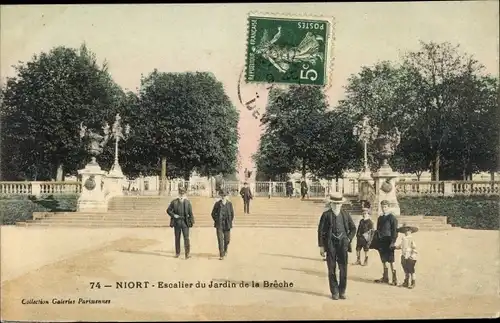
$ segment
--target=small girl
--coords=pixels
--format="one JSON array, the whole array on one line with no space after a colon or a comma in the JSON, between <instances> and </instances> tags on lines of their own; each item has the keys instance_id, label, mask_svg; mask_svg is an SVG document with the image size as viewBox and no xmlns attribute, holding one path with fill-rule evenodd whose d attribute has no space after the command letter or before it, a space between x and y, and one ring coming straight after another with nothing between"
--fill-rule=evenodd
<instances>
[{"instance_id":1,"label":"small girl","mask_svg":"<svg viewBox=\"0 0 500 323\"><path fill-rule=\"evenodd\" d=\"M415 273L415 266L417 259L417 253L415 241L413 239L412 233L418 232L418 228L410 226L409 227L405 223L402 227L398 228L398 232L405 233L401 240L400 244L396 246L396 249L400 249L402 251L401 260L401 264L403 268L405 274L405 278L402 287L406 287L410 289L415 288L415 282L416 278Z\"/></svg>"}]
</instances>

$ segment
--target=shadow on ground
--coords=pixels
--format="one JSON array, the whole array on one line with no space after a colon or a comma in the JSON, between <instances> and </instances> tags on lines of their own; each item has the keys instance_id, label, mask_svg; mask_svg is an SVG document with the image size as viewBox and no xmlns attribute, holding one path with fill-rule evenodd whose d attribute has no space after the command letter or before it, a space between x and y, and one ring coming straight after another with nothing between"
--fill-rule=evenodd
<instances>
[{"instance_id":1,"label":"shadow on ground","mask_svg":"<svg viewBox=\"0 0 500 323\"><path fill-rule=\"evenodd\" d=\"M293 255L281 254L263 253L261 254L266 255L280 257L285 257L290 258L307 260L318 261L323 261L323 259L319 258L321 257L315 258L306 257Z\"/></svg>"},{"instance_id":2,"label":"shadow on ground","mask_svg":"<svg viewBox=\"0 0 500 323\"><path fill-rule=\"evenodd\" d=\"M163 251L159 250L149 251L142 251L122 250L118 250L119 252L136 254L147 255L151 255L155 256L166 257L175 258L175 253L171 251ZM213 259L217 259L220 257L219 256L215 254L205 253L192 253L190 254L191 258L198 258ZM184 254L182 252L180 258L184 258Z\"/></svg>"},{"instance_id":3,"label":"shadow on ground","mask_svg":"<svg viewBox=\"0 0 500 323\"><path fill-rule=\"evenodd\" d=\"M306 268L282 268L283 270L294 271L318 277L325 278L327 277L327 270L322 271L314 270ZM378 284L372 279L361 277L353 276L348 273L347 277L348 281L353 281L357 282L373 284Z\"/></svg>"},{"instance_id":4,"label":"shadow on ground","mask_svg":"<svg viewBox=\"0 0 500 323\"><path fill-rule=\"evenodd\" d=\"M309 295L311 296L331 298L332 297L328 294L322 293L320 292L302 289L298 289L294 287L276 287L278 288L272 287L264 287L263 283L261 281L259 287L253 287L256 289L266 290L270 291L274 290L292 293L299 294ZM225 282L233 283L237 285L239 285L242 281L231 280L227 279L221 279L215 278L211 281L224 283ZM248 283L251 287L253 281L243 281L244 283Z\"/></svg>"}]
</instances>

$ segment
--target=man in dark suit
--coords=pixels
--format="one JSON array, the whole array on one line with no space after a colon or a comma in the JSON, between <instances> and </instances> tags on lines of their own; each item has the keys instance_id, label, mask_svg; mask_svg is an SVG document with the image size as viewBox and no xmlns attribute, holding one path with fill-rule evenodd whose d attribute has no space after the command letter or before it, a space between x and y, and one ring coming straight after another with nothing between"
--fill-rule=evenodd
<instances>
[{"instance_id":1,"label":"man in dark suit","mask_svg":"<svg viewBox=\"0 0 500 323\"><path fill-rule=\"evenodd\" d=\"M304 178L303 178L300 185L301 187L301 192L302 200L304 200L308 193L308 187L306 182Z\"/></svg>"},{"instance_id":2,"label":"man in dark suit","mask_svg":"<svg viewBox=\"0 0 500 323\"><path fill-rule=\"evenodd\" d=\"M347 270L348 258L348 252L352 252L351 242L356 233L356 227L350 214L342 209L342 204L346 202L341 193L333 193L329 198L329 209L324 212L321 217L318 228L318 244L320 248L320 253L323 258L326 251L326 258L330 291L334 300L342 299L346 299ZM339 281L337 280L336 271L337 263L339 268Z\"/></svg>"},{"instance_id":3,"label":"man in dark suit","mask_svg":"<svg viewBox=\"0 0 500 323\"><path fill-rule=\"evenodd\" d=\"M216 229L219 251L220 258L218 259L223 260L227 256L228 246L230 242L230 231L232 227L232 223L234 218L234 210L231 202L227 199L228 193L227 191L221 191L220 193L221 199L215 203L212 211L211 215L214 221L214 226Z\"/></svg>"},{"instance_id":4,"label":"man in dark suit","mask_svg":"<svg viewBox=\"0 0 500 323\"><path fill-rule=\"evenodd\" d=\"M194 217L192 210L192 206L190 202L185 195L186 191L183 187L179 187L178 191L179 193L179 197L171 201L171 202L167 210L168 215L171 217L170 223L170 227L174 227L175 241L175 246L176 258L180 257L180 236L182 232L184 240L185 257L186 259L190 258L190 250L189 229L195 224Z\"/></svg>"},{"instance_id":5,"label":"man in dark suit","mask_svg":"<svg viewBox=\"0 0 500 323\"><path fill-rule=\"evenodd\" d=\"M250 200L254 198L253 197L250 187L249 187L247 182L244 182L244 187L240 189L240 194L243 199L244 205L244 213L249 214L249 208Z\"/></svg>"}]
</instances>

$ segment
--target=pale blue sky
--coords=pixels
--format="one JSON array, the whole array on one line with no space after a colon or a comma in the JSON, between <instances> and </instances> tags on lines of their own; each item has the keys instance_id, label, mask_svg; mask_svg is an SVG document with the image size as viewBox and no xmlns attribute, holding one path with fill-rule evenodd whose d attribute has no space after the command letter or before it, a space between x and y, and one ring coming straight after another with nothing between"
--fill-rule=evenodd
<instances>
[{"instance_id":1,"label":"pale blue sky","mask_svg":"<svg viewBox=\"0 0 500 323\"><path fill-rule=\"evenodd\" d=\"M32 55L59 45L77 47L84 41L100 60L108 59L110 71L115 81L123 87L133 90L139 85L141 73L147 74L157 67L160 71L212 71L224 85L229 96L235 105L241 109L240 132L240 151L243 158L243 167L250 166L249 156L256 150L260 131L258 123L247 110L239 105L237 98L237 87L238 77L245 63L246 18L250 11L333 16L336 21L334 48L335 63L331 86L327 92L330 104L335 104L343 95L343 88L349 75L358 72L363 65L370 66L381 60L398 60L402 51L419 49L419 40L440 42L447 41L461 45L463 50L473 55L486 66L487 72L498 75L499 18L498 13L498 1L480 1L442 2L373 3L257 4L163 5L133 5L1 6L0 27L0 73L2 82L14 72L11 66L19 61L28 61ZM254 93L254 88L247 88L247 93Z\"/></svg>"}]
</instances>

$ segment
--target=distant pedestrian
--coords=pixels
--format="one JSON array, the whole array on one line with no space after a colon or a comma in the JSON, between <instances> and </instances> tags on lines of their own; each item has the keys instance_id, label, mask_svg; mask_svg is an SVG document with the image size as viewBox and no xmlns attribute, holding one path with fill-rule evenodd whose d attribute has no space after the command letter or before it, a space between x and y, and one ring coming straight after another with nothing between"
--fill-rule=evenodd
<instances>
[{"instance_id":1,"label":"distant pedestrian","mask_svg":"<svg viewBox=\"0 0 500 323\"><path fill-rule=\"evenodd\" d=\"M242 187L239 193L243 200L244 206L244 214L248 214L250 213L249 209L250 205L250 200L254 199L253 198L253 195L249 186L247 182L244 182L244 187Z\"/></svg>"},{"instance_id":2,"label":"distant pedestrian","mask_svg":"<svg viewBox=\"0 0 500 323\"><path fill-rule=\"evenodd\" d=\"M378 283L389 283L388 264L390 265L392 276L392 284L397 286L397 278L396 271L394 268L394 250L398 234L397 230L398 224L395 215L391 212L389 212L389 201L383 200L381 203L382 213L377 220L377 224L378 248L379 253L383 266L383 277L374 281Z\"/></svg>"},{"instance_id":3,"label":"distant pedestrian","mask_svg":"<svg viewBox=\"0 0 500 323\"><path fill-rule=\"evenodd\" d=\"M171 201L171 202L166 212L171 217L170 226L174 228L175 244L175 256L177 259L180 255L180 237L182 232L184 240L185 257L186 259L190 258L190 248L189 229L193 226L195 222L191 203L185 195L186 191L183 186L178 188L179 197Z\"/></svg>"},{"instance_id":4,"label":"distant pedestrian","mask_svg":"<svg viewBox=\"0 0 500 323\"><path fill-rule=\"evenodd\" d=\"M418 228L404 224L403 226L398 229L398 232L405 234L402 238L400 243L396 245L396 249L400 249L402 252L401 259L401 263L405 276L404 283L403 281L402 287L406 287L411 289L415 287L416 276L415 271L415 267L417 260L417 254L418 254L415 242L413 238L412 233L418 232Z\"/></svg>"},{"instance_id":5,"label":"distant pedestrian","mask_svg":"<svg viewBox=\"0 0 500 323\"><path fill-rule=\"evenodd\" d=\"M302 200L304 200L308 193L308 186L305 180L306 179L302 179L301 184L301 192Z\"/></svg>"},{"instance_id":6,"label":"distant pedestrian","mask_svg":"<svg viewBox=\"0 0 500 323\"><path fill-rule=\"evenodd\" d=\"M357 265L361 265L366 266L368 263L368 256L370 241L371 243L372 231L374 230L374 226L373 222L370 217L370 206L367 201L363 206L362 210L363 214L363 218L360 220L357 231L356 236L357 240L356 245L357 261L353 264ZM363 248L365 257L363 263L361 263L361 251Z\"/></svg>"},{"instance_id":7,"label":"distant pedestrian","mask_svg":"<svg viewBox=\"0 0 500 323\"><path fill-rule=\"evenodd\" d=\"M286 183L286 196L290 198L292 198L293 194L293 183L291 179L289 179Z\"/></svg>"},{"instance_id":8,"label":"distant pedestrian","mask_svg":"<svg viewBox=\"0 0 500 323\"><path fill-rule=\"evenodd\" d=\"M230 231L232 227L232 223L234 218L234 211L232 203L228 199L228 192L221 189L220 194L221 199L216 202L211 213L212 218L214 221L214 227L216 228L216 232L218 244L220 260L223 260L227 255L228 250L228 246L230 242Z\"/></svg>"}]
</instances>

